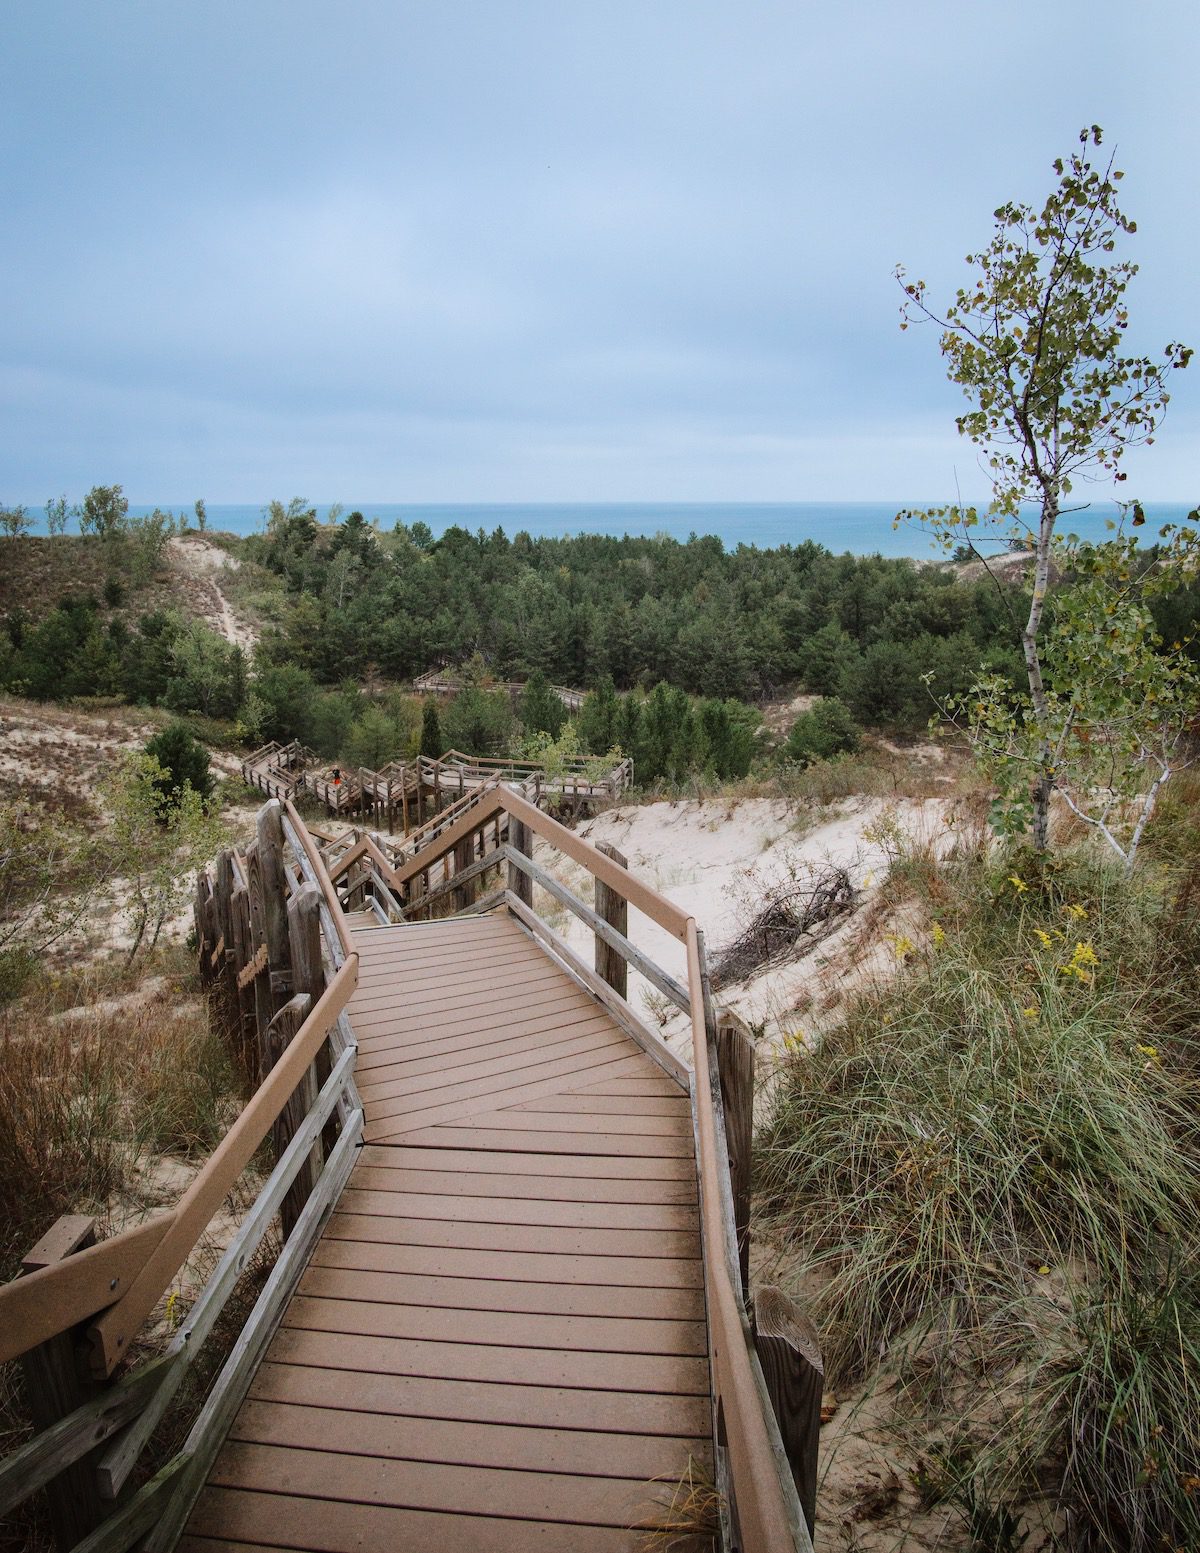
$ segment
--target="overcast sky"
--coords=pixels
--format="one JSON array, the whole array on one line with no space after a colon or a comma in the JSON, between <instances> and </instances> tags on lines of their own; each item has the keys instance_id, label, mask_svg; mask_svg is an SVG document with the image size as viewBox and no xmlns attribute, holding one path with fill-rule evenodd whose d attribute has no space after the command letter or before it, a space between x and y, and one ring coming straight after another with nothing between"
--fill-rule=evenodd
<instances>
[{"instance_id":1,"label":"overcast sky","mask_svg":"<svg viewBox=\"0 0 1200 1553\"><path fill-rule=\"evenodd\" d=\"M1043 198L1082 124L1100 121L1125 170L1124 205L1138 220L1130 345L1155 353L1175 337L1200 347L1197 78L1200 10L1191 0L841 0L476 0L323 1L11 0L0 19L0 188L6 228L0 264L0 500L41 504L49 494L120 481L134 502L257 501L300 492L317 501L773 500L938 498L985 491L971 451L953 432L959 405L930 330L899 331L894 265L902 259L947 301L1004 197ZM1200 499L1200 363L1183 376L1157 445L1131 459L1129 491L1168 501Z\"/></svg>"}]
</instances>

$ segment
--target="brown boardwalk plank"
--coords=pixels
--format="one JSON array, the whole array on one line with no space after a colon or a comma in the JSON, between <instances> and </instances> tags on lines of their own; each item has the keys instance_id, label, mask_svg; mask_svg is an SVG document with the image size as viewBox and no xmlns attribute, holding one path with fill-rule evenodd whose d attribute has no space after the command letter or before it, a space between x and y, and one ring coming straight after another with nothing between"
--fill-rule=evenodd
<instances>
[{"instance_id":1,"label":"brown boardwalk plank","mask_svg":"<svg viewBox=\"0 0 1200 1553\"><path fill-rule=\"evenodd\" d=\"M352 1005L367 1142L195 1508L182 1548L187 1553L293 1550L303 1553L389 1553L404 1547L495 1553L619 1553L642 1546L641 1525L661 1519L672 1479L694 1458L711 1469L709 1378L689 1097L504 913L481 918L358 932L360 982Z\"/></svg>"},{"instance_id":2,"label":"brown boardwalk plank","mask_svg":"<svg viewBox=\"0 0 1200 1553\"><path fill-rule=\"evenodd\" d=\"M270 1553L271 1549L305 1550L309 1553L340 1553L349 1548L358 1553L405 1553L409 1550L434 1550L438 1553L514 1553L514 1549L538 1553L643 1553L646 1536L639 1531L556 1522L507 1520L482 1514L458 1515L363 1505L354 1506L352 1515L344 1502L208 1487L198 1503L188 1534L179 1545L182 1553L229 1553L239 1544L252 1544L256 1553ZM672 1543L677 1553L692 1553L686 1543Z\"/></svg>"},{"instance_id":3,"label":"brown boardwalk plank","mask_svg":"<svg viewBox=\"0 0 1200 1553\"><path fill-rule=\"evenodd\" d=\"M479 1310L618 1317L630 1314L628 1288L616 1286L506 1280L499 1278L420 1275L342 1267L310 1266L300 1288L333 1298L421 1305L428 1309ZM638 1288L636 1314L642 1320L701 1321L705 1314L703 1292L698 1289Z\"/></svg>"},{"instance_id":4,"label":"brown boardwalk plank","mask_svg":"<svg viewBox=\"0 0 1200 1553\"><path fill-rule=\"evenodd\" d=\"M702 1461L711 1453L708 1439L546 1428L390 1414L371 1416L360 1411L251 1401L242 1410L231 1436L240 1440L409 1461L426 1461L537 1471L639 1479L678 1475L686 1468L689 1456Z\"/></svg>"},{"instance_id":5,"label":"brown boardwalk plank","mask_svg":"<svg viewBox=\"0 0 1200 1553\"><path fill-rule=\"evenodd\" d=\"M316 1331L471 1344L495 1344L518 1348L567 1348L590 1352L695 1356L706 1353L705 1323L639 1319L635 1317L591 1317L430 1309L417 1305L369 1302L317 1293L310 1291L293 1299L287 1311L287 1326Z\"/></svg>"},{"instance_id":6,"label":"brown boardwalk plank","mask_svg":"<svg viewBox=\"0 0 1200 1553\"><path fill-rule=\"evenodd\" d=\"M321 1368L319 1362L322 1345L317 1338L306 1345L308 1362L284 1363L270 1359L259 1368L251 1388L251 1398L385 1415L487 1422L553 1429L678 1436L681 1428L700 1435L710 1427L710 1405L708 1397L682 1397L644 1392L628 1393L475 1382L454 1379L389 1375Z\"/></svg>"},{"instance_id":7,"label":"brown boardwalk plank","mask_svg":"<svg viewBox=\"0 0 1200 1553\"><path fill-rule=\"evenodd\" d=\"M229 1441L209 1481L220 1486L286 1494L311 1492L318 1482L329 1496L354 1505L369 1504L521 1519L561 1521L624 1528L649 1514L653 1507L646 1480L507 1470L476 1465L464 1466L436 1462L396 1460L233 1440Z\"/></svg>"},{"instance_id":8,"label":"brown boardwalk plank","mask_svg":"<svg viewBox=\"0 0 1200 1553\"><path fill-rule=\"evenodd\" d=\"M430 1192L416 1194L386 1187L386 1179L381 1189L369 1189L362 1172L356 1174L354 1187L344 1192L339 1206L347 1213L474 1222L591 1228L634 1228L652 1230L696 1231L697 1215L693 1208L673 1205L544 1201L470 1194L464 1189L441 1195Z\"/></svg>"}]
</instances>

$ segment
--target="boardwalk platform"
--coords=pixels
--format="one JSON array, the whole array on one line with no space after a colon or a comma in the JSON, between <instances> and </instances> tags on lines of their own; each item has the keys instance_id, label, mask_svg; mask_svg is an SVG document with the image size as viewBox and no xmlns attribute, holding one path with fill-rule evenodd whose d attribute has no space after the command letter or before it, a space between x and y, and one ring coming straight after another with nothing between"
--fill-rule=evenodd
<instances>
[{"instance_id":1,"label":"boardwalk platform","mask_svg":"<svg viewBox=\"0 0 1200 1553\"><path fill-rule=\"evenodd\" d=\"M215 1019L253 1082L245 1104L175 1204L98 1241L94 1218L64 1215L28 1253L22 1275L0 1287L0 1364L22 1360L34 1431L0 1459L0 1515L41 1493L60 1553L525 1553L621 1553L669 1547L679 1553L812 1553L821 1362L802 1314L776 1289L752 1297L747 1272L753 1045L745 1026L712 1006L701 931L691 916L502 782L417 839L417 854L391 863L369 838L321 849L291 802L268 801L244 852L229 848L195 882L196 965ZM274 1160L203 1285L169 1323L181 1272L251 1165ZM668 1048L626 996L632 969L688 1015L692 1065ZM686 950L686 985L667 974L627 933L650 920ZM542 897L575 913L596 940L590 965L540 912ZM532 859L533 836L591 876L590 903ZM197 1399L180 1390L206 1340L224 1339L218 1371ZM249 1310L230 1300L276 1225L280 1238ZM365 858L384 871L400 921L365 892L351 871ZM157 1443L183 1403L188 1432L172 1449ZM448 904L459 914L414 921L421 908Z\"/></svg>"},{"instance_id":2,"label":"boardwalk platform","mask_svg":"<svg viewBox=\"0 0 1200 1553\"><path fill-rule=\"evenodd\" d=\"M641 1548L690 1459L712 1473L710 1377L689 1095L505 912L396 927L353 927L361 973L348 1013L359 1042L356 1073L365 1113L364 1146L194 1510L182 1547L193 1553L228 1553L240 1546L383 1553L399 1550L617 1550Z\"/></svg>"}]
</instances>

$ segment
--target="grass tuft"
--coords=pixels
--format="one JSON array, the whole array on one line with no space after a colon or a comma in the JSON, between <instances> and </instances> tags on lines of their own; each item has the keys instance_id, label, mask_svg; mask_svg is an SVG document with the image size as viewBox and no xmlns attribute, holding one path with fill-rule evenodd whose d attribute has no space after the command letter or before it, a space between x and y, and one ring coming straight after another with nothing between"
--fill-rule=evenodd
<instances>
[{"instance_id":1,"label":"grass tuft","mask_svg":"<svg viewBox=\"0 0 1200 1553\"><path fill-rule=\"evenodd\" d=\"M635 1528L640 1535L643 1553L673 1553L679 1549L695 1550L705 1546L715 1548L720 1528L722 1500L710 1473L690 1455L686 1467L677 1478L652 1480L663 1486L661 1514Z\"/></svg>"},{"instance_id":2,"label":"grass tuft","mask_svg":"<svg viewBox=\"0 0 1200 1553\"><path fill-rule=\"evenodd\" d=\"M972 1528L972 1546L1019 1547L1016 1496L1051 1492L1067 1528L1065 1547L1118 1550L1200 1546L1200 1369L1200 1124L1200 994L1179 963L1195 924L1156 875L1133 888L1082 856L1047 870L1011 857L999 868L898 860L887 890L920 901L930 926L923 948L907 940L899 974L864 990L816 1051L791 1058L759 1138L758 1178L768 1234L802 1252L831 1381L852 1382L885 1359L909 1378L913 1429L936 1433L983 1396L1019 1396L1018 1416L989 1430L952 1497Z\"/></svg>"}]
</instances>

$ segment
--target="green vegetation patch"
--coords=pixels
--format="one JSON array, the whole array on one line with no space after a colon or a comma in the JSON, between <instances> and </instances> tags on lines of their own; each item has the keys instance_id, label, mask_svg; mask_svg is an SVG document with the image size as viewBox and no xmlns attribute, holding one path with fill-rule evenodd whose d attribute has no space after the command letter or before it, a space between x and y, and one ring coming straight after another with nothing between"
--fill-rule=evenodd
<instances>
[{"instance_id":1,"label":"green vegetation patch","mask_svg":"<svg viewBox=\"0 0 1200 1553\"><path fill-rule=\"evenodd\" d=\"M1200 998L1189 969L1194 946L1177 910L1181 887L1158 878L1127 887L1110 868L1071 857L1045 868L1019 859L996 873L975 862L939 868L926 859L902 858L891 883L893 899L915 893L929 931L890 935L898 971L863 991L815 1049L790 1059L758 1140L758 1179L767 1233L799 1251L815 1295L831 1382L846 1384L870 1371L885 1354L909 1381L910 1431L934 1443L965 1424L966 1456L954 1493L1022 1501L1046 1494L1067 1517L1066 1547L1118 1549L1196 1546L1200 1534L1197 1442L1200 1438ZM986 1410L1005 1390L1020 1397L999 1428Z\"/></svg>"}]
</instances>

